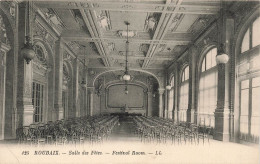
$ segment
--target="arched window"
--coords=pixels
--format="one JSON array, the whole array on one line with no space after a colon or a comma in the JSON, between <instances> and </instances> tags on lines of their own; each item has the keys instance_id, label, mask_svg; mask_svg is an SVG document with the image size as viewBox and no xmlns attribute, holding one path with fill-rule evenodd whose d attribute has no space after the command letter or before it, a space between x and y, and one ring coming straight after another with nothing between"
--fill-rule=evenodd
<instances>
[{"instance_id":1,"label":"arched window","mask_svg":"<svg viewBox=\"0 0 260 164\"><path fill-rule=\"evenodd\" d=\"M213 48L204 56L203 61L201 67L200 77L199 84L199 93L198 110L198 114L199 118L198 120L199 124L205 125L209 126L214 127L215 120L214 119L214 112L216 108L217 104L217 72L218 74L216 63L217 48Z\"/></svg>"},{"instance_id":2,"label":"arched window","mask_svg":"<svg viewBox=\"0 0 260 164\"><path fill-rule=\"evenodd\" d=\"M260 25L260 19L259 17L250 24L244 35L241 46L241 52L238 56L238 74L239 90L240 114L239 119L240 123L239 128L240 126L240 139L253 142L259 142L260 126L260 67L260 52L259 54L260 46L260 31L259 33Z\"/></svg>"},{"instance_id":3,"label":"arched window","mask_svg":"<svg viewBox=\"0 0 260 164\"><path fill-rule=\"evenodd\" d=\"M180 107L179 114L179 120L181 121L185 121L187 120L187 116L186 112L187 114L188 105L189 89L189 66L186 66L183 71L182 74L181 80L180 93L180 100L179 109Z\"/></svg>"},{"instance_id":4,"label":"arched window","mask_svg":"<svg viewBox=\"0 0 260 164\"><path fill-rule=\"evenodd\" d=\"M172 119L170 118L172 118L172 113L174 106L174 75L171 80L171 84L170 82L171 88L168 92L168 118Z\"/></svg>"},{"instance_id":5,"label":"arched window","mask_svg":"<svg viewBox=\"0 0 260 164\"><path fill-rule=\"evenodd\" d=\"M46 112L45 110L47 106L45 99L44 100L45 89L47 81L44 75L46 73L47 69L47 63L45 51L43 49L40 45L36 44L34 47L34 49L36 56L34 61L33 62L33 75L32 94L32 104L34 108L34 114L33 119L35 123L42 122L44 122L44 117L46 117Z\"/></svg>"}]
</instances>

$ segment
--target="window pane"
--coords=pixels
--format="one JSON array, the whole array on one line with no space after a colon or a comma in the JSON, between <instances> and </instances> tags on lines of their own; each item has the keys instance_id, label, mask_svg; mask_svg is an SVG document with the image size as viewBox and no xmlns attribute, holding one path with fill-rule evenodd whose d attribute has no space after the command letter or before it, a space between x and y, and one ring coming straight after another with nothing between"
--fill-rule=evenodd
<instances>
[{"instance_id":1,"label":"window pane","mask_svg":"<svg viewBox=\"0 0 260 164\"><path fill-rule=\"evenodd\" d=\"M201 69L201 72L204 72L205 70L205 59L204 57Z\"/></svg>"},{"instance_id":2,"label":"window pane","mask_svg":"<svg viewBox=\"0 0 260 164\"><path fill-rule=\"evenodd\" d=\"M258 17L253 24L252 29L252 47L254 47L260 44L260 18Z\"/></svg>"},{"instance_id":3,"label":"window pane","mask_svg":"<svg viewBox=\"0 0 260 164\"><path fill-rule=\"evenodd\" d=\"M259 102L260 98L260 86L253 88L252 89L252 109L251 126L251 135L255 136L259 136L260 132L259 125L260 127L260 100ZM259 81L260 77L259 79L258 77L258 83ZM256 84L259 85L259 84L260 83ZM253 80L254 82L254 79Z\"/></svg>"},{"instance_id":4,"label":"window pane","mask_svg":"<svg viewBox=\"0 0 260 164\"><path fill-rule=\"evenodd\" d=\"M245 52L245 51L249 50L249 42L250 44L249 39L249 29L248 29L244 36L241 47L241 53Z\"/></svg>"},{"instance_id":5,"label":"window pane","mask_svg":"<svg viewBox=\"0 0 260 164\"><path fill-rule=\"evenodd\" d=\"M252 88L252 116L260 116L260 100L259 102L260 98L260 87L256 87L258 88Z\"/></svg>"},{"instance_id":6,"label":"window pane","mask_svg":"<svg viewBox=\"0 0 260 164\"><path fill-rule=\"evenodd\" d=\"M215 49L212 49L211 55L211 59L212 67L216 66L216 58L217 52L217 48L213 48Z\"/></svg>"},{"instance_id":7,"label":"window pane","mask_svg":"<svg viewBox=\"0 0 260 164\"><path fill-rule=\"evenodd\" d=\"M249 80L245 80L241 82L241 89L249 88Z\"/></svg>"},{"instance_id":8,"label":"window pane","mask_svg":"<svg viewBox=\"0 0 260 164\"><path fill-rule=\"evenodd\" d=\"M185 80L188 80L189 78L189 67L188 65L185 69Z\"/></svg>"},{"instance_id":9,"label":"window pane","mask_svg":"<svg viewBox=\"0 0 260 164\"><path fill-rule=\"evenodd\" d=\"M40 122L42 121L43 113L43 85L33 82L33 91L32 98L34 109L34 122Z\"/></svg>"},{"instance_id":10,"label":"window pane","mask_svg":"<svg viewBox=\"0 0 260 164\"><path fill-rule=\"evenodd\" d=\"M174 85L174 77L172 77L171 84L172 88Z\"/></svg>"},{"instance_id":11,"label":"window pane","mask_svg":"<svg viewBox=\"0 0 260 164\"><path fill-rule=\"evenodd\" d=\"M249 89L244 89L246 90L241 90L241 108L240 123L240 132L243 133L248 133L248 112L249 108L248 110L249 104Z\"/></svg>"},{"instance_id":12,"label":"window pane","mask_svg":"<svg viewBox=\"0 0 260 164\"><path fill-rule=\"evenodd\" d=\"M260 86L260 77L255 77L257 78L253 78L252 81L252 87L255 87ZM259 98L259 100L260 100L260 99Z\"/></svg>"},{"instance_id":13,"label":"window pane","mask_svg":"<svg viewBox=\"0 0 260 164\"><path fill-rule=\"evenodd\" d=\"M210 50L206 56L206 70L210 69L211 67L211 52Z\"/></svg>"},{"instance_id":14,"label":"window pane","mask_svg":"<svg viewBox=\"0 0 260 164\"><path fill-rule=\"evenodd\" d=\"M252 64L251 68L254 69L260 69L260 61L259 63L260 59L260 54L259 54L252 59ZM259 40L260 40L260 39L259 38Z\"/></svg>"}]
</instances>

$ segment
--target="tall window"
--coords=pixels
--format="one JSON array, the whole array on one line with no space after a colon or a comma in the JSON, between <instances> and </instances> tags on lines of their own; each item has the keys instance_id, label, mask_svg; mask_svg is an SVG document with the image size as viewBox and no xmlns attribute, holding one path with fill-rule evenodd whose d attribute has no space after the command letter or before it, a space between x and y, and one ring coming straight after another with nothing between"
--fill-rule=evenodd
<instances>
[{"instance_id":1,"label":"tall window","mask_svg":"<svg viewBox=\"0 0 260 164\"><path fill-rule=\"evenodd\" d=\"M34 116L33 114L34 121L35 123L40 122L44 121L43 120L43 85L39 84L40 83L33 82L32 95L32 104L34 108Z\"/></svg>"},{"instance_id":2,"label":"tall window","mask_svg":"<svg viewBox=\"0 0 260 164\"><path fill-rule=\"evenodd\" d=\"M179 120L182 121L187 121L187 111L188 107L189 87L189 66L186 66L182 73L181 83L180 90L180 102L179 109L180 107L179 116Z\"/></svg>"},{"instance_id":3,"label":"tall window","mask_svg":"<svg viewBox=\"0 0 260 164\"><path fill-rule=\"evenodd\" d=\"M171 82L171 88L168 92L168 112L169 110L168 118L172 119L170 118L172 118L172 113L174 106L174 77L172 77Z\"/></svg>"},{"instance_id":4,"label":"tall window","mask_svg":"<svg viewBox=\"0 0 260 164\"><path fill-rule=\"evenodd\" d=\"M260 45L260 31L259 33L260 25L260 18L258 17L248 28L244 35L241 47L241 53L239 54L238 69L239 88L240 98L240 118L239 116L240 122L240 139L252 142L259 142L260 126L260 67L260 51L259 53L260 48L259 43Z\"/></svg>"},{"instance_id":5,"label":"tall window","mask_svg":"<svg viewBox=\"0 0 260 164\"><path fill-rule=\"evenodd\" d=\"M216 63L217 48L213 48L206 54L204 58L201 66L201 70L199 84L199 99L198 108L199 114L198 112L199 118L198 120L200 124L209 126L214 127L215 120L214 117L214 112L216 108L217 104L217 72L218 74Z\"/></svg>"}]
</instances>

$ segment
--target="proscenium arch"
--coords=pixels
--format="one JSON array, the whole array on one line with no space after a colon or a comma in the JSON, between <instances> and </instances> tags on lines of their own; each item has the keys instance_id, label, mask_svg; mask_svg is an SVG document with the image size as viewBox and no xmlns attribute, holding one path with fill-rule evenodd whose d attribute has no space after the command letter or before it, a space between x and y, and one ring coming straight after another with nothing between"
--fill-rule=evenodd
<instances>
[{"instance_id":1,"label":"proscenium arch","mask_svg":"<svg viewBox=\"0 0 260 164\"><path fill-rule=\"evenodd\" d=\"M126 84L122 81L118 80L113 80L108 82L104 85L106 86L114 84ZM132 81L128 82L128 84L134 84L143 85L143 88L144 86L147 90L148 88L147 84L144 84L146 83L139 81L130 82Z\"/></svg>"},{"instance_id":2,"label":"proscenium arch","mask_svg":"<svg viewBox=\"0 0 260 164\"><path fill-rule=\"evenodd\" d=\"M158 77L152 73L144 70L132 69L129 71L133 71L146 73L152 76L157 80L159 87L160 88L163 86ZM94 86L96 79L100 76L106 73L112 72L115 71L121 71L125 69L114 69L112 70L108 70L100 73L94 77L92 82L92 86Z\"/></svg>"}]
</instances>

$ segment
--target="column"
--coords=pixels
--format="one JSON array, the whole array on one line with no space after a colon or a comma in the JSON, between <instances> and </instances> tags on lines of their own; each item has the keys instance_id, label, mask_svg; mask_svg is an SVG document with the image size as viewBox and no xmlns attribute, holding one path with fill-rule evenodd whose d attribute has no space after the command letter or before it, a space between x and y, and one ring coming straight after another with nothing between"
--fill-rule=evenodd
<instances>
[{"instance_id":1,"label":"column","mask_svg":"<svg viewBox=\"0 0 260 164\"><path fill-rule=\"evenodd\" d=\"M87 116L87 105L88 105L87 101L88 103L87 98L87 68L85 67L83 71L83 78L84 78L86 83L85 86L81 86L84 88L82 88L84 93L84 105L83 110L81 114L81 116Z\"/></svg>"},{"instance_id":2,"label":"column","mask_svg":"<svg viewBox=\"0 0 260 164\"><path fill-rule=\"evenodd\" d=\"M17 84L17 119L18 125L19 127L23 126L27 126L34 122L33 115L34 109L32 103L32 75L33 77L32 68L32 60L28 65L26 62L23 57L23 56L20 52L18 55L18 67L17 78L19 81ZM24 22L25 14L25 2L23 2L19 4L18 17L19 22L18 23L18 30L19 28L18 36L19 50L20 50L24 47L25 35L24 30L25 32L25 20Z\"/></svg>"},{"instance_id":3,"label":"column","mask_svg":"<svg viewBox=\"0 0 260 164\"><path fill-rule=\"evenodd\" d=\"M152 116L153 105L153 101L152 98L153 100L153 95L152 91L148 91L147 94L147 116Z\"/></svg>"},{"instance_id":4,"label":"column","mask_svg":"<svg viewBox=\"0 0 260 164\"><path fill-rule=\"evenodd\" d=\"M166 89L160 88L158 89L159 97L159 117L163 117L163 94L165 90Z\"/></svg>"},{"instance_id":5,"label":"column","mask_svg":"<svg viewBox=\"0 0 260 164\"><path fill-rule=\"evenodd\" d=\"M169 101L170 103L169 99L171 91L172 90L167 90L167 96L168 94L167 101L168 103L167 104L168 108L167 106L168 109L167 114L167 118L172 119L172 116L173 112L172 114L173 110L172 107L170 110L169 105ZM174 101L173 99L172 101Z\"/></svg>"},{"instance_id":6,"label":"column","mask_svg":"<svg viewBox=\"0 0 260 164\"><path fill-rule=\"evenodd\" d=\"M5 90L6 84L5 86L6 80L6 53L9 51L10 47L9 45L4 44L0 42L0 140L3 140L5 135L5 113L6 115L5 108L5 94L6 96Z\"/></svg>"},{"instance_id":7,"label":"column","mask_svg":"<svg viewBox=\"0 0 260 164\"><path fill-rule=\"evenodd\" d=\"M71 117L79 117L80 112L79 111L79 105L78 107L79 99L78 97L79 93L79 62L77 58L75 58L73 62L73 73L72 77L73 83L73 109L71 109L75 112L71 113L74 115Z\"/></svg>"},{"instance_id":8,"label":"column","mask_svg":"<svg viewBox=\"0 0 260 164\"><path fill-rule=\"evenodd\" d=\"M217 140L225 141L229 141L230 137L229 131L230 112L229 102L230 96L229 98L230 86L229 76L230 70L230 60L228 63L224 64L218 64L218 85L217 96L218 94L217 101L217 108L214 113L215 117L215 129L213 138ZM228 18L226 13L222 10L221 12L223 12L223 17L222 17L218 20L219 32L222 36L219 40L219 44L221 43L225 43L225 50L226 54L230 54L231 52L231 44L232 37L234 33L234 21L232 18Z\"/></svg>"},{"instance_id":9,"label":"column","mask_svg":"<svg viewBox=\"0 0 260 164\"><path fill-rule=\"evenodd\" d=\"M90 116L94 115L93 114L93 109L94 105L93 107L94 103L93 105L94 100L93 102L94 98L93 95L94 97L94 87L88 87L88 91L89 103L89 109L88 107L89 110L88 111Z\"/></svg>"},{"instance_id":10,"label":"column","mask_svg":"<svg viewBox=\"0 0 260 164\"><path fill-rule=\"evenodd\" d=\"M189 98L188 102L189 102L188 106L187 115L187 122L194 123L195 123L195 103L195 95L196 97L195 91L196 85L195 81L196 65L197 61L196 58L197 54L197 50L193 45L189 50L189 67L190 65L189 74Z\"/></svg>"},{"instance_id":11,"label":"column","mask_svg":"<svg viewBox=\"0 0 260 164\"><path fill-rule=\"evenodd\" d=\"M168 91L165 87L165 93L163 97L164 99L164 109L163 116L164 118L168 118L168 112L169 104L168 106L169 98L168 100L169 94L169 89ZM166 78L164 79L166 79L165 82L166 80L165 86L169 85L168 84L168 80L169 81L167 72L167 70L164 74Z\"/></svg>"},{"instance_id":12,"label":"column","mask_svg":"<svg viewBox=\"0 0 260 164\"><path fill-rule=\"evenodd\" d=\"M178 118L179 114L179 80L178 82L179 78L178 64L176 62L174 69L174 76L175 74L174 79L174 112L173 110L174 114L174 122L179 122L179 116Z\"/></svg>"},{"instance_id":13,"label":"column","mask_svg":"<svg viewBox=\"0 0 260 164\"><path fill-rule=\"evenodd\" d=\"M55 93L54 108L52 118L53 121L63 119L64 115L64 110L62 104L62 95L63 77L63 60L64 46L62 42L62 40L61 38L55 42L56 46L55 63Z\"/></svg>"}]
</instances>

